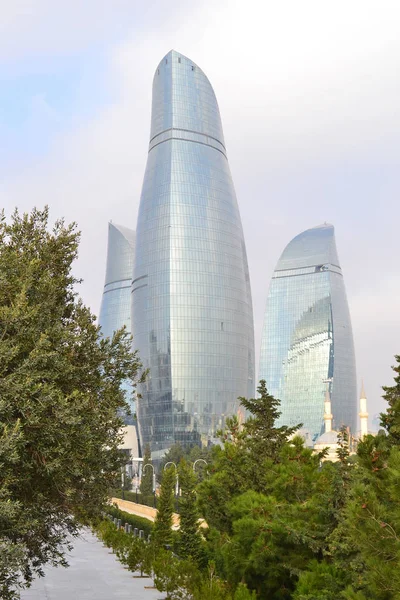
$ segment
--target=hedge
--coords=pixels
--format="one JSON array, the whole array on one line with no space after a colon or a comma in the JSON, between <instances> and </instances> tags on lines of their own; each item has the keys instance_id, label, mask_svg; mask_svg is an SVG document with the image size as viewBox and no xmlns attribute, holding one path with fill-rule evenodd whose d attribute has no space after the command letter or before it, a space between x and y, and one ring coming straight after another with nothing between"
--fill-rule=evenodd
<instances>
[{"instance_id":1,"label":"hedge","mask_svg":"<svg viewBox=\"0 0 400 600\"><path fill-rule=\"evenodd\" d=\"M144 531L146 537L152 533L153 526L153 522L145 518L141 517L122 511L115 506L106 505L105 512L110 515L114 518L121 519L122 526L126 523L130 524L134 528Z\"/></svg>"},{"instance_id":2,"label":"hedge","mask_svg":"<svg viewBox=\"0 0 400 600\"><path fill-rule=\"evenodd\" d=\"M123 495L121 489L113 489L109 492L111 496L116 498L123 499L136 503L136 497L139 504L145 505L150 507L154 507L154 495L144 495L138 492L137 497L135 492L131 491L124 491ZM157 504L158 498L156 497L156 508Z\"/></svg>"}]
</instances>

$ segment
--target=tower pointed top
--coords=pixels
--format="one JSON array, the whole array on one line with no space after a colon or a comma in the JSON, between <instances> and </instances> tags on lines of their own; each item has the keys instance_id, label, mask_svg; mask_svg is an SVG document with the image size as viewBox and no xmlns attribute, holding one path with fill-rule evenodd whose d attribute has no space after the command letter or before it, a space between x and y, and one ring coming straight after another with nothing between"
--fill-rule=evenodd
<instances>
[{"instance_id":1,"label":"tower pointed top","mask_svg":"<svg viewBox=\"0 0 400 600\"><path fill-rule=\"evenodd\" d=\"M364 385L364 383L362 379L362 384L361 388L360 399L366 399L366 395Z\"/></svg>"},{"instance_id":2,"label":"tower pointed top","mask_svg":"<svg viewBox=\"0 0 400 600\"><path fill-rule=\"evenodd\" d=\"M293 238L285 248L281 255L276 268L278 270L294 269L300 267L310 267L320 265L334 265L340 268L340 264L336 248L334 226L329 224L324 224L305 230Z\"/></svg>"},{"instance_id":3,"label":"tower pointed top","mask_svg":"<svg viewBox=\"0 0 400 600\"><path fill-rule=\"evenodd\" d=\"M225 146L218 104L214 91L206 75L198 65L188 57L175 50L171 49L159 63L154 73L153 86L152 114L149 152L160 143L173 139L178 139L175 135L177 131L190 132L190 141L205 143L203 137L198 138L198 135L208 137L207 144L214 148L214 139L216 144L215 148L225 154ZM164 134L162 139L158 138L159 134ZM187 140L187 135L181 138Z\"/></svg>"}]
</instances>

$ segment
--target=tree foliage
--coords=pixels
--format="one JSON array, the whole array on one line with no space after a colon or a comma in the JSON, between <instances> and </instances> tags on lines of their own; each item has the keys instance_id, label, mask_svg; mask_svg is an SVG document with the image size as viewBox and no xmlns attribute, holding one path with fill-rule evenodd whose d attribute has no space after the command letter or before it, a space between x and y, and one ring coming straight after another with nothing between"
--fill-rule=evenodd
<instances>
[{"instance_id":1,"label":"tree foliage","mask_svg":"<svg viewBox=\"0 0 400 600\"><path fill-rule=\"evenodd\" d=\"M167 593L168 600L193 600L192 590L194 586L194 581L198 578L199 573L194 563L189 560L180 560L169 551L162 548L158 548L153 565L154 573L154 581L155 585L159 591Z\"/></svg>"},{"instance_id":2,"label":"tree foliage","mask_svg":"<svg viewBox=\"0 0 400 600\"><path fill-rule=\"evenodd\" d=\"M197 562L201 560L203 555L201 535L199 531L199 520L200 516L197 504L196 489L196 477L191 466L184 461L179 464L179 474L180 490L181 494L179 499L180 515L179 540L179 552L181 556L190 558Z\"/></svg>"},{"instance_id":3,"label":"tree foliage","mask_svg":"<svg viewBox=\"0 0 400 600\"><path fill-rule=\"evenodd\" d=\"M240 398L241 403L250 416L242 427L236 416L227 419L226 431L221 432L222 447L213 448L212 463L209 470L211 477L205 479L200 486L199 503L203 514L208 524L227 533L232 531L232 521L229 511L230 500L238 495L251 489L261 492L265 491L266 479L274 469L274 465L280 462L282 449L299 427L276 426L275 422L279 415L279 402L268 393L265 383L262 379L258 388L259 397L251 399Z\"/></svg>"},{"instance_id":4,"label":"tree foliage","mask_svg":"<svg viewBox=\"0 0 400 600\"><path fill-rule=\"evenodd\" d=\"M392 386L388 386L382 387L385 393L383 397L388 402L388 408L386 412L381 414L381 423L387 431L392 442L398 445L400 444L400 354L395 357L397 364L391 368L396 374L394 378L395 384Z\"/></svg>"},{"instance_id":5,"label":"tree foliage","mask_svg":"<svg viewBox=\"0 0 400 600\"><path fill-rule=\"evenodd\" d=\"M280 428L274 423L279 414L278 405L261 382L258 400L242 401L251 416L243 427L234 416L227 420L227 427L221 434L222 445L212 449L212 458L207 478L194 488L195 479L189 465L182 461L179 468L182 487L180 544L176 546L179 558L156 547L154 564L158 589L166 591L171 598L211 600L354 600L400 600L400 448L393 426L389 435L366 436L358 446L357 455L352 455L346 428L340 431L337 462L329 462L326 452L316 453L305 447L302 438L296 435L296 428ZM206 519L209 527L201 547L209 561L196 560L198 535L197 524L198 509ZM390 412L391 423L397 423L398 410L396 402ZM174 471L171 467L168 499L172 499ZM199 500L197 509L195 500L196 490Z\"/></svg>"},{"instance_id":6,"label":"tree foliage","mask_svg":"<svg viewBox=\"0 0 400 600\"><path fill-rule=\"evenodd\" d=\"M142 495L146 496L150 496L153 492L153 470L151 467L145 468L148 464L152 465L150 445L146 444L143 458L142 471L142 475L140 485L140 491Z\"/></svg>"},{"instance_id":7,"label":"tree foliage","mask_svg":"<svg viewBox=\"0 0 400 600\"><path fill-rule=\"evenodd\" d=\"M301 424L291 427L284 425L277 427L276 422L281 414L279 410L280 401L268 393L265 380L261 380L257 389L258 397L252 399L240 398L241 405L250 413L250 418L247 419L243 426L247 441L247 446L255 456L262 457L268 457L274 461L278 461L281 448L288 440L301 426Z\"/></svg>"},{"instance_id":8,"label":"tree foliage","mask_svg":"<svg viewBox=\"0 0 400 600\"><path fill-rule=\"evenodd\" d=\"M170 447L160 462L160 467L158 476L158 480L161 482L164 467L168 462L172 462L178 465L182 460L194 464L197 459L202 459L196 466L196 476L199 481L201 481L205 478L206 472L206 464L202 461L206 461L207 464L210 464L212 460L212 447L201 447L198 445L192 445L184 446L179 443L176 443Z\"/></svg>"},{"instance_id":9,"label":"tree foliage","mask_svg":"<svg viewBox=\"0 0 400 600\"><path fill-rule=\"evenodd\" d=\"M80 237L75 225L67 225L59 220L50 230L48 210L35 210L30 214L20 215L16 210L9 224L2 215L0 223L0 544L4 550L0 554L0 573L8 568L8 581L13 584L28 582L48 562L63 564L65 558L60 544L65 543L67 534L75 534L82 523L87 523L100 511L123 460L119 447L122 421L119 415L128 409L121 383L125 380L137 381L140 369L137 355L131 352L129 336L123 331L117 332L112 340L101 338L93 315L77 296L76 287L79 283L72 273L72 264L77 256ZM4 587L12 587L2 577L3 597L7 597Z\"/></svg>"},{"instance_id":10,"label":"tree foliage","mask_svg":"<svg viewBox=\"0 0 400 600\"><path fill-rule=\"evenodd\" d=\"M242 404L251 415L242 428L236 418L229 419L222 436L223 446L215 449L209 478L199 485L199 506L210 527L207 537L208 554L215 562L218 574L235 588L243 582L261 598L276 600L332 600L337 598L387 600L395 597L395 590L400 588L397 568L400 551L398 546L399 514L398 488L394 486L398 472L396 440L394 435L373 437L369 436L359 445L357 458L350 455L346 429L341 432L337 463L321 462L324 454L316 454L304 446L301 438L295 436L296 428L277 427L276 420L279 415L279 403L267 393L265 382L260 382L258 399L242 400ZM393 424L398 416L397 408L390 412Z\"/></svg>"},{"instance_id":11,"label":"tree foliage","mask_svg":"<svg viewBox=\"0 0 400 600\"><path fill-rule=\"evenodd\" d=\"M175 468L172 466L164 470L160 493L158 504L158 509L154 525L153 534L153 540L156 545L160 547L172 545L172 531L174 504L174 490L176 482L176 475Z\"/></svg>"}]
</instances>

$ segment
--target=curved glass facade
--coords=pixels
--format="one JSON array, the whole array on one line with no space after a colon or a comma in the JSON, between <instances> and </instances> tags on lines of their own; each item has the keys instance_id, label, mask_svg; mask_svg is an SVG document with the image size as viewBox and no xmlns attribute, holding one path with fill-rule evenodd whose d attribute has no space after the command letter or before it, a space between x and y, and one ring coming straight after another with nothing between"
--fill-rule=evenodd
<instances>
[{"instance_id":1,"label":"curved glass facade","mask_svg":"<svg viewBox=\"0 0 400 600\"><path fill-rule=\"evenodd\" d=\"M355 357L351 323L343 278L337 254L333 226L326 224L306 231L295 237L286 247L279 260L273 275L269 290L265 314L261 347L259 379L265 379L270 393L281 400L281 411L280 424L293 425L301 422L314 440L324 431L324 399L328 385L331 396L334 429L338 429L344 424L356 432L357 399Z\"/></svg>"},{"instance_id":2,"label":"curved glass facade","mask_svg":"<svg viewBox=\"0 0 400 600\"><path fill-rule=\"evenodd\" d=\"M101 332L104 337L112 337L113 333L124 326L131 334L131 315L130 294L135 248L135 232L125 227L110 223L108 225L108 243L105 282L101 304L98 322L101 327ZM134 403L132 399L132 387L126 382L125 387L133 412L135 411ZM132 422L132 417L127 415L126 420L127 424Z\"/></svg>"},{"instance_id":3,"label":"curved glass facade","mask_svg":"<svg viewBox=\"0 0 400 600\"><path fill-rule=\"evenodd\" d=\"M133 336L143 364L151 370L146 384L142 386L138 414L141 442L150 443L154 459L160 457L174 442L206 444L215 437L216 430L224 424L225 417L238 412L238 396L254 395L254 338L251 293L246 253L240 216L227 158L218 105L213 89L203 71L190 60L172 50L159 64L154 77L150 145L138 217L136 252L132 292Z\"/></svg>"}]
</instances>

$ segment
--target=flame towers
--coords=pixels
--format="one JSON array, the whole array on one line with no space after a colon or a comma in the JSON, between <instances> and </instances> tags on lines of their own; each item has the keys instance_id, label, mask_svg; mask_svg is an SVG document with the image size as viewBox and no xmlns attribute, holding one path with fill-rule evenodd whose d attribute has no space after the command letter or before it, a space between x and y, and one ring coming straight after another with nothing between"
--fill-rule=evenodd
<instances>
[{"instance_id":1,"label":"flame towers","mask_svg":"<svg viewBox=\"0 0 400 600\"><path fill-rule=\"evenodd\" d=\"M254 333L249 275L241 221L228 162L217 101L210 83L201 69L185 56L171 50L161 61L154 74L150 145L137 222L135 263L132 286L132 318L134 345L139 351L144 367L149 368L148 380L141 387L137 410L142 443L150 443L154 459L160 456L174 443L207 443L215 437L216 430L224 424L225 417L237 413L239 395L250 396L254 394Z\"/></svg>"},{"instance_id":2,"label":"flame towers","mask_svg":"<svg viewBox=\"0 0 400 600\"><path fill-rule=\"evenodd\" d=\"M106 270L104 287L99 316L102 336L111 338L115 332L125 326L128 333L131 333L130 288L135 248L135 231L110 222L108 226L108 240ZM132 395L132 386L127 380L123 386L133 413L135 409ZM133 423L132 415L125 415L125 423Z\"/></svg>"},{"instance_id":3,"label":"flame towers","mask_svg":"<svg viewBox=\"0 0 400 600\"><path fill-rule=\"evenodd\" d=\"M265 314L261 348L259 378L266 380L269 392L281 400L281 411L280 424L293 425L302 423L314 441L323 431L324 399L328 386L331 397L334 425L337 430L344 424L356 432L357 400L355 358L351 324L343 278L337 254L333 226L325 224L302 232L287 245L278 262L270 285Z\"/></svg>"}]
</instances>

